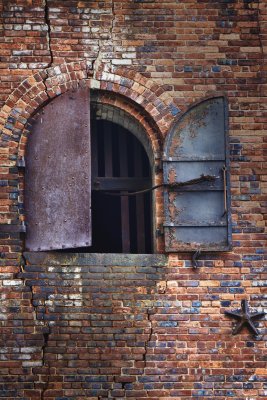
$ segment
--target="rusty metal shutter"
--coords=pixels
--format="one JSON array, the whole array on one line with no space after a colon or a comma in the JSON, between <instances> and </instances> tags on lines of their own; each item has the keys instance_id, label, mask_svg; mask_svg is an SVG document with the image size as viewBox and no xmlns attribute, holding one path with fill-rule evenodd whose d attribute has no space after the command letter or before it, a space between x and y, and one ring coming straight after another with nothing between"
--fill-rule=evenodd
<instances>
[{"instance_id":1,"label":"rusty metal shutter","mask_svg":"<svg viewBox=\"0 0 267 400\"><path fill-rule=\"evenodd\" d=\"M164 183L168 185L192 180L205 177L202 181L181 187L174 188L167 186L164 195L164 202L165 222L164 226L165 240L165 249L169 252L204 250L208 251L229 250L231 236L229 218L230 197L229 184L229 176L227 134L227 112L226 101L222 96L204 101L193 107L181 117L166 138L163 164L164 172Z\"/></svg>"},{"instance_id":2,"label":"rusty metal shutter","mask_svg":"<svg viewBox=\"0 0 267 400\"><path fill-rule=\"evenodd\" d=\"M91 174L89 90L84 87L68 92L56 98L35 115L30 121L31 129L26 152L25 191L25 205L27 230L26 235L26 250L35 251L91 246Z\"/></svg>"}]
</instances>

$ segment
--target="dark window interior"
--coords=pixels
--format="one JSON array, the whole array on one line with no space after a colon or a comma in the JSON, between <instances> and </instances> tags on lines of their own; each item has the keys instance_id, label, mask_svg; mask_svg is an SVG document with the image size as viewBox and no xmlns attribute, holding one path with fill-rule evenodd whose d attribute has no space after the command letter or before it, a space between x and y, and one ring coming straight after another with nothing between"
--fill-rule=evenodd
<instances>
[{"instance_id":1,"label":"dark window interior","mask_svg":"<svg viewBox=\"0 0 267 400\"><path fill-rule=\"evenodd\" d=\"M114 123L103 120L92 120L92 139L92 231L93 245L87 251L92 252L111 253L151 253L152 249L151 218L151 193L146 193L133 196L121 196L121 194L134 192L151 186L151 173L148 157L140 141L129 131Z\"/></svg>"}]
</instances>

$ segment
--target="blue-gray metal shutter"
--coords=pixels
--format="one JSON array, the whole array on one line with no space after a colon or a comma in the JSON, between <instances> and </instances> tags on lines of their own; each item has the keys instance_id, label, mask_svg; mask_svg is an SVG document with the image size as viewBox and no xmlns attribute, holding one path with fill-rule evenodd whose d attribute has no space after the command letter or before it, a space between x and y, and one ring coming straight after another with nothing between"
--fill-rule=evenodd
<instances>
[{"instance_id":1,"label":"blue-gray metal shutter","mask_svg":"<svg viewBox=\"0 0 267 400\"><path fill-rule=\"evenodd\" d=\"M164 197L164 203L165 221L164 225L165 243L165 249L169 252L205 250L207 251L228 250L231 236L229 218L230 197L229 184L229 170L227 148L227 119L228 121L226 102L222 96L204 101L193 107L180 118L166 138L163 161L165 190ZM214 176L214 180L208 180L186 186L173 188L167 185L193 180L204 176Z\"/></svg>"},{"instance_id":2,"label":"blue-gray metal shutter","mask_svg":"<svg viewBox=\"0 0 267 400\"><path fill-rule=\"evenodd\" d=\"M80 88L76 90L69 91L54 99L37 113L30 121L30 132L27 145L26 154L25 189L26 233L26 250L36 251L91 246L91 165L90 142L90 123L89 90L85 88Z\"/></svg>"}]
</instances>

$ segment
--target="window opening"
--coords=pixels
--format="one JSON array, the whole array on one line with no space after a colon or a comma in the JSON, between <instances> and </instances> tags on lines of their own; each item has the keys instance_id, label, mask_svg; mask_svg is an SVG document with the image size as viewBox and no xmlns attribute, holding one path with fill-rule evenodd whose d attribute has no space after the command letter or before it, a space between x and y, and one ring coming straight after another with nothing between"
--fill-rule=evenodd
<instances>
[{"instance_id":1,"label":"window opening","mask_svg":"<svg viewBox=\"0 0 267 400\"><path fill-rule=\"evenodd\" d=\"M151 212L151 193L139 194L131 197L125 196L112 196L109 192L130 193L151 186L151 171L148 157L140 141L128 130L113 122L94 119L92 123L91 141L92 153L92 246L86 251L106 253L112 252L125 253L151 253L152 247Z\"/></svg>"}]
</instances>

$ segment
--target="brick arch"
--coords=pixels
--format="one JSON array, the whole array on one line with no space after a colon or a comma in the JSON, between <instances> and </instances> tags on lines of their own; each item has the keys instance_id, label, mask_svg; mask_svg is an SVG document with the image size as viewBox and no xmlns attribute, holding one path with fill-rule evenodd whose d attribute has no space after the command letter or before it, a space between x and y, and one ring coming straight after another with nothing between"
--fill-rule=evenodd
<instances>
[{"instance_id":1,"label":"brick arch","mask_svg":"<svg viewBox=\"0 0 267 400\"><path fill-rule=\"evenodd\" d=\"M166 134L174 116L179 111L172 103L168 104L158 97L163 93L163 89L147 78L136 72L122 68L117 68L112 72L99 71L95 77L91 77L87 70L86 63L84 61L70 63L48 68L47 70L41 71L25 79L14 91L9 97L0 113L0 121L2 125L1 139L6 145L10 142L13 142L12 148L15 155L23 156L27 137L23 132L28 118L52 99L57 96L80 85L86 85L109 92L115 93L119 94L129 100L143 110L144 115L149 116L162 139Z\"/></svg>"},{"instance_id":2,"label":"brick arch","mask_svg":"<svg viewBox=\"0 0 267 400\"><path fill-rule=\"evenodd\" d=\"M152 120L148 118L142 113L142 109L140 109L134 104L132 102L126 101L124 97L117 94L112 93L102 90L94 90L91 95L91 100L98 108L99 113L102 108L110 108L110 110L119 110L119 113L114 113L117 117L121 114L121 118L126 117L128 124L131 119L136 128L138 126L139 134L139 139L143 144L147 152L150 153L148 149L152 150L153 154L154 155L150 154L149 158L154 160L153 162L161 158L162 150L162 146L163 142L161 134ZM145 137L141 138L142 133L145 133ZM124 126L120 121L114 121L120 124ZM107 117L103 119L109 119L108 115ZM147 145L144 144L147 142ZM131 133L135 134L134 132Z\"/></svg>"}]
</instances>

